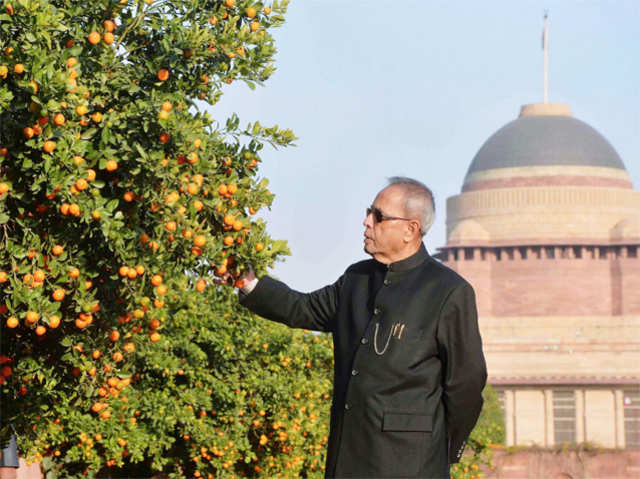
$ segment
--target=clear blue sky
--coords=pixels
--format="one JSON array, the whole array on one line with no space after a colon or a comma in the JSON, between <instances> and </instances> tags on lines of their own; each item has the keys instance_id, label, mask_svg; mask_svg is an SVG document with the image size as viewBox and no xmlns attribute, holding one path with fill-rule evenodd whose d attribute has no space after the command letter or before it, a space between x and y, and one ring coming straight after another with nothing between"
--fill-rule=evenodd
<instances>
[{"instance_id":1,"label":"clear blue sky","mask_svg":"<svg viewBox=\"0 0 640 479\"><path fill-rule=\"evenodd\" d=\"M362 240L364 211L389 176L402 175L418 178L433 189L437 206L437 221L424 242L432 253L445 243L445 198L458 194L470 162L485 140L503 125L517 117L521 104L541 102L543 61L541 39L544 11L548 8L550 55L549 94L551 102L569 102L575 117L588 123L607 138L624 161L636 189L640 186L640 3L636 0L530 1L332 0L292 0L285 25L275 32L278 50L276 72L263 88L252 91L243 85L232 85L210 113L221 121L235 111L243 124L251 121L291 128L299 138L296 147L278 151L265 147L260 174L270 180L270 188L277 196L270 212L265 215L272 237L287 240L293 254L271 272L297 290L309 291L334 281L350 263L365 258Z\"/></svg>"}]
</instances>

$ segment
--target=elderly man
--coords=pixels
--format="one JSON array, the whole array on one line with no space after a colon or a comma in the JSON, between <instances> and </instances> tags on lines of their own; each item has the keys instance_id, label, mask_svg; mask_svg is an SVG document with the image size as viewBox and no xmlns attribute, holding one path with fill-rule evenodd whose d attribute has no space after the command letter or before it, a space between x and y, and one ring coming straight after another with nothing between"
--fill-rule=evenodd
<instances>
[{"instance_id":1,"label":"elderly man","mask_svg":"<svg viewBox=\"0 0 640 479\"><path fill-rule=\"evenodd\" d=\"M374 478L400 477L449 479L449 464L459 461L466 439L477 421L483 402L481 394L486 381L486 369L478 327L474 291L465 280L430 256L422 243L422 237L433 223L434 205L431 190L414 179L393 177L365 213L364 249L373 259L352 264L335 283L308 294L299 293L266 275L258 280L251 271L246 274L247 283L240 295L241 304L263 317L295 327L332 332L334 344L334 388L325 477Z\"/></svg>"}]
</instances>

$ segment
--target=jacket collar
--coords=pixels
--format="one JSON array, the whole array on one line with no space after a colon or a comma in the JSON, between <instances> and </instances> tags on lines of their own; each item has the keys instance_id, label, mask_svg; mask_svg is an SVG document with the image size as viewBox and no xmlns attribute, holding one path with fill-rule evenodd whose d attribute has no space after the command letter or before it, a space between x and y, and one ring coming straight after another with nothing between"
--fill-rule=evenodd
<instances>
[{"instance_id":1,"label":"jacket collar","mask_svg":"<svg viewBox=\"0 0 640 479\"><path fill-rule=\"evenodd\" d=\"M422 264L429 256L423 242L417 252L410 256L404 259L390 264L386 266L387 270L393 272L402 272L407 271L416 267Z\"/></svg>"}]
</instances>

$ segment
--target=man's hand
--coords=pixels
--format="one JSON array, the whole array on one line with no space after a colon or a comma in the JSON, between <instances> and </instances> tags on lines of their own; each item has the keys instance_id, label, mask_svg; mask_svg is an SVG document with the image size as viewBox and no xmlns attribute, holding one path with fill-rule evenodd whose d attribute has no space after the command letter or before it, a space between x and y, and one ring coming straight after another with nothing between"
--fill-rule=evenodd
<instances>
[{"instance_id":1,"label":"man's hand","mask_svg":"<svg viewBox=\"0 0 640 479\"><path fill-rule=\"evenodd\" d=\"M257 278L252 268L248 268L243 271L238 278L236 278L234 282L234 286L242 290L246 294L250 293L253 289L257 282ZM218 284L227 284L232 277L229 271L220 277L220 279L215 281Z\"/></svg>"}]
</instances>

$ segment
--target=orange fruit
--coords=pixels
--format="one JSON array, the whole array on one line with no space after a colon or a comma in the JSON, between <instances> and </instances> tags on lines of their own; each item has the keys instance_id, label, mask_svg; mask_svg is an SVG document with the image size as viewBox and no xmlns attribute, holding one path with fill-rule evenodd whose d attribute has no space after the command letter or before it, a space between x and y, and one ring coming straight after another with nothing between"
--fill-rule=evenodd
<instances>
[{"instance_id":1,"label":"orange fruit","mask_svg":"<svg viewBox=\"0 0 640 479\"><path fill-rule=\"evenodd\" d=\"M79 277L80 271L78 268L73 268L69 270L69 275L71 278L75 278Z\"/></svg>"},{"instance_id":2,"label":"orange fruit","mask_svg":"<svg viewBox=\"0 0 640 479\"><path fill-rule=\"evenodd\" d=\"M67 59L66 64L68 68L71 68L75 66L78 62L76 58L75 57L71 57Z\"/></svg>"},{"instance_id":3,"label":"orange fruit","mask_svg":"<svg viewBox=\"0 0 640 479\"><path fill-rule=\"evenodd\" d=\"M23 132L23 136L27 139L29 139L33 137L35 133L34 129L30 127L26 127L21 131Z\"/></svg>"},{"instance_id":4,"label":"orange fruit","mask_svg":"<svg viewBox=\"0 0 640 479\"><path fill-rule=\"evenodd\" d=\"M253 21L250 26L250 28L252 32L256 32L259 28L260 25L259 22L255 21Z\"/></svg>"},{"instance_id":5,"label":"orange fruit","mask_svg":"<svg viewBox=\"0 0 640 479\"><path fill-rule=\"evenodd\" d=\"M151 279L151 281L152 285L157 286L163 283L163 279L161 275L154 275Z\"/></svg>"},{"instance_id":6,"label":"orange fruit","mask_svg":"<svg viewBox=\"0 0 640 479\"><path fill-rule=\"evenodd\" d=\"M108 419L111 417L111 414L109 410L104 410L100 415L101 419L107 420Z\"/></svg>"},{"instance_id":7,"label":"orange fruit","mask_svg":"<svg viewBox=\"0 0 640 479\"><path fill-rule=\"evenodd\" d=\"M120 333L116 330L112 330L109 336L110 339L115 342L116 341L120 338Z\"/></svg>"},{"instance_id":8,"label":"orange fruit","mask_svg":"<svg viewBox=\"0 0 640 479\"><path fill-rule=\"evenodd\" d=\"M55 125L60 126L64 124L66 120L63 114L62 113L58 113L54 115L53 121Z\"/></svg>"},{"instance_id":9,"label":"orange fruit","mask_svg":"<svg viewBox=\"0 0 640 479\"><path fill-rule=\"evenodd\" d=\"M159 138L159 140L161 143L165 143L169 142L171 137L170 136L168 133L164 132L162 132Z\"/></svg>"},{"instance_id":10,"label":"orange fruit","mask_svg":"<svg viewBox=\"0 0 640 479\"><path fill-rule=\"evenodd\" d=\"M53 152L56 146L56 144L54 141L48 140L44 142L43 149L46 153L50 153Z\"/></svg>"},{"instance_id":11,"label":"orange fruit","mask_svg":"<svg viewBox=\"0 0 640 479\"><path fill-rule=\"evenodd\" d=\"M138 274L135 268L129 268L128 270L127 277L130 279L135 279L138 275Z\"/></svg>"},{"instance_id":12,"label":"orange fruit","mask_svg":"<svg viewBox=\"0 0 640 479\"><path fill-rule=\"evenodd\" d=\"M107 171L115 171L118 167L118 163L114 160L108 160L106 163L105 168L106 166Z\"/></svg>"},{"instance_id":13,"label":"orange fruit","mask_svg":"<svg viewBox=\"0 0 640 479\"><path fill-rule=\"evenodd\" d=\"M103 24L106 31L109 32L113 32L114 30L116 25L115 24L112 20L105 20Z\"/></svg>"},{"instance_id":14,"label":"orange fruit","mask_svg":"<svg viewBox=\"0 0 640 479\"><path fill-rule=\"evenodd\" d=\"M78 155L75 155L73 158L74 164L76 165L80 165L84 163L85 162L84 158Z\"/></svg>"},{"instance_id":15,"label":"orange fruit","mask_svg":"<svg viewBox=\"0 0 640 479\"><path fill-rule=\"evenodd\" d=\"M8 192L10 188L8 184L3 182L4 183L0 183L0 195L4 194Z\"/></svg>"},{"instance_id":16,"label":"orange fruit","mask_svg":"<svg viewBox=\"0 0 640 479\"><path fill-rule=\"evenodd\" d=\"M259 242L258 242L255 247L255 250L258 252L262 251L264 248L264 247L263 243Z\"/></svg>"},{"instance_id":17,"label":"orange fruit","mask_svg":"<svg viewBox=\"0 0 640 479\"><path fill-rule=\"evenodd\" d=\"M151 342L156 342L160 340L161 339L161 335L157 332L154 331L154 332L150 334L149 338Z\"/></svg>"},{"instance_id":18,"label":"orange fruit","mask_svg":"<svg viewBox=\"0 0 640 479\"><path fill-rule=\"evenodd\" d=\"M45 274L44 271L40 270L36 270L33 275L33 277L34 281L39 282L43 282L45 278Z\"/></svg>"},{"instance_id":19,"label":"orange fruit","mask_svg":"<svg viewBox=\"0 0 640 479\"><path fill-rule=\"evenodd\" d=\"M167 293L167 289L165 285L163 284L161 284L156 287L156 292L160 295L164 295Z\"/></svg>"},{"instance_id":20,"label":"orange fruit","mask_svg":"<svg viewBox=\"0 0 640 479\"><path fill-rule=\"evenodd\" d=\"M93 31L88 35L88 39L89 43L95 45L99 43L101 38L100 34L97 32Z\"/></svg>"},{"instance_id":21,"label":"orange fruit","mask_svg":"<svg viewBox=\"0 0 640 479\"><path fill-rule=\"evenodd\" d=\"M152 319L150 322L150 326L149 324L150 329L155 330L160 326L160 321L157 319Z\"/></svg>"},{"instance_id":22,"label":"orange fruit","mask_svg":"<svg viewBox=\"0 0 640 479\"><path fill-rule=\"evenodd\" d=\"M229 246L233 244L234 242L234 238L231 236L226 236L223 241L226 246Z\"/></svg>"},{"instance_id":23,"label":"orange fruit","mask_svg":"<svg viewBox=\"0 0 640 479\"><path fill-rule=\"evenodd\" d=\"M144 266L140 265L137 265L135 269L138 275L143 275L145 271L145 270Z\"/></svg>"},{"instance_id":24,"label":"orange fruit","mask_svg":"<svg viewBox=\"0 0 640 479\"><path fill-rule=\"evenodd\" d=\"M123 347L124 351L128 353L131 353L135 351L135 347L133 343L129 342L130 343L126 343Z\"/></svg>"},{"instance_id":25,"label":"orange fruit","mask_svg":"<svg viewBox=\"0 0 640 479\"><path fill-rule=\"evenodd\" d=\"M100 123L103 117L102 113L100 112L94 112L91 116L92 121L93 121L96 123Z\"/></svg>"},{"instance_id":26,"label":"orange fruit","mask_svg":"<svg viewBox=\"0 0 640 479\"><path fill-rule=\"evenodd\" d=\"M76 181L75 186L77 190L81 191L85 190L88 186L88 182L85 179L81 178Z\"/></svg>"},{"instance_id":27,"label":"orange fruit","mask_svg":"<svg viewBox=\"0 0 640 479\"><path fill-rule=\"evenodd\" d=\"M52 254L55 256L57 256L63 253L64 249L61 245L55 245L52 249Z\"/></svg>"},{"instance_id":28,"label":"orange fruit","mask_svg":"<svg viewBox=\"0 0 640 479\"><path fill-rule=\"evenodd\" d=\"M175 221L170 221L166 223L165 224L165 229L168 231L172 232L176 231L177 225Z\"/></svg>"},{"instance_id":29,"label":"orange fruit","mask_svg":"<svg viewBox=\"0 0 640 479\"><path fill-rule=\"evenodd\" d=\"M157 73L157 78L162 82L166 81L169 77L169 71L166 69L160 69Z\"/></svg>"},{"instance_id":30,"label":"orange fruit","mask_svg":"<svg viewBox=\"0 0 640 479\"><path fill-rule=\"evenodd\" d=\"M201 278L198 281L196 284L196 290L199 292L203 292L206 288L207 284L205 280Z\"/></svg>"},{"instance_id":31,"label":"orange fruit","mask_svg":"<svg viewBox=\"0 0 640 479\"><path fill-rule=\"evenodd\" d=\"M92 285L93 285L92 281L88 280L86 280L85 283L85 290L87 290L91 289Z\"/></svg>"},{"instance_id":32,"label":"orange fruit","mask_svg":"<svg viewBox=\"0 0 640 479\"><path fill-rule=\"evenodd\" d=\"M8 280L7 273L4 271L0 271L0 283L4 283Z\"/></svg>"},{"instance_id":33,"label":"orange fruit","mask_svg":"<svg viewBox=\"0 0 640 479\"><path fill-rule=\"evenodd\" d=\"M236 5L236 0L225 0L225 5L230 8Z\"/></svg>"},{"instance_id":34,"label":"orange fruit","mask_svg":"<svg viewBox=\"0 0 640 479\"><path fill-rule=\"evenodd\" d=\"M193 206L196 211L200 211L204 208L204 204L201 201L197 200L193 202Z\"/></svg>"},{"instance_id":35,"label":"orange fruit","mask_svg":"<svg viewBox=\"0 0 640 479\"><path fill-rule=\"evenodd\" d=\"M231 226L234 224L235 220L235 216L231 214L227 214L224 218L224 224L230 226Z\"/></svg>"},{"instance_id":36,"label":"orange fruit","mask_svg":"<svg viewBox=\"0 0 640 479\"><path fill-rule=\"evenodd\" d=\"M56 301L61 301L64 299L65 295L66 294L64 289L59 288L59 289L54 290L52 294L52 298Z\"/></svg>"},{"instance_id":37,"label":"orange fruit","mask_svg":"<svg viewBox=\"0 0 640 479\"><path fill-rule=\"evenodd\" d=\"M41 336L43 336L46 332L46 327L42 325L40 325L36 327L35 331L36 335Z\"/></svg>"},{"instance_id":38,"label":"orange fruit","mask_svg":"<svg viewBox=\"0 0 640 479\"><path fill-rule=\"evenodd\" d=\"M23 73L25 69L23 64L19 63L18 63L14 65L14 72L17 74L21 74Z\"/></svg>"},{"instance_id":39,"label":"orange fruit","mask_svg":"<svg viewBox=\"0 0 640 479\"><path fill-rule=\"evenodd\" d=\"M206 237L203 235L196 235L194 238L194 245L198 247L201 247L205 245L206 243Z\"/></svg>"},{"instance_id":40,"label":"orange fruit","mask_svg":"<svg viewBox=\"0 0 640 479\"><path fill-rule=\"evenodd\" d=\"M49 327L53 329L57 328L59 326L60 322L60 317L56 315L53 315L49 317Z\"/></svg>"},{"instance_id":41,"label":"orange fruit","mask_svg":"<svg viewBox=\"0 0 640 479\"><path fill-rule=\"evenodd\" d=\"M71 204L69 208L69 213L74 216L80 216L80 208L78 204Z\"/></svg>"},{"instance_id":42,"label":"orange fruit","mask_svg":"<svg viewBox=\"0 0 640 479\"><path fill-rule=\"evenodd\" d=\"M85 115L88 111L88 110L87 106L83 105L78 105L75 110L78 115L81 116Z\"/></svg>"},{"instance_id":43,"label":"orange fruit","mask_svg":"<svg viewBox=\"0 0 640 479\"><path fill-rule=\"evenodd\" d=\"M170 116L168 111L162 110L157 114L158 119L163 120L167 120L169 117Z\"/></svg>"},{"instance_id":44,"label":"orange fruit","mask_svg":"<svg viewBox=\"0 0 640 479\"><path fill-rule=\"evenodd\" d=\"M94 181L96 178L96 174L95 170L91 169L87 170L87 181ZM77 185L76 186L77 188Z\"/></svg>"},{"instance_id":45,"label":"orange fruit","mask_svg":"<svg viewBox=\"0 0 640 479\"><path fill-rule=\"evenodd\" d=\"M119 274L124 277L128 276L129 268L128 266L124 265L119 268Z\"/></svg>"},{"instance_id":46,"label":"orange fruit","mask_svg":"<svg viewBox=\"0 0 640 479\"><path fill-rule=\"evenodd\" d=\"M125 201L130 202L134 201L135 197L135 193L129 191L124 193L123 197Z\"/></svg>"},{"instance_id":47,"label":"orange fruit","mask_svg":"<svg viewBox=\"0 0 640 479\"><path fill-rule=\"evenodd\" d=\"M219 186L218 191L219 195L223 195L227 194L228 190L227 185L223 184Z\"/></svg>"},{"instance_id":48,"label":"orange fruit","mask_svg":"<svg viewBox=\"0 0 640 479\"><path fill-rule=\"evenodd\" d=\"M19 323L19 319L14 316L12 316L7 319L6 324L8 328L12 328L12 329L17 327Z\"/></svg>"},{"instance_id":49,"label":"orange fruit","mask_svg":"<svg viewBox=\"0 0 640 479\"><path fill-rule=\"evenodd\" d=\"M164 101L161 106L161 110L164 111L168 112L172 110L173 106L171 102L169 101Z\"/></svg>"},{"instance_id":50,"label":"orange fruit","mask_svg":"<svg viewBox=\"0 0 640 479\"><path fill-rule=\"evenodd\" d=\"M269 15L271 11L271 8L269 7L265 7L264 9L264 13L267 15Z\"/></svg>"},{"instance_id":51,"label":"orange fruit","mask_svg":"<svg viewBox=\"0 0 640 479\"><path fill-rule=\"evenodd\" d=\"M93 210L91 214L92 218L97 221L101 219L101 213L97 210Z\"/></svg>"},{"instance_id":52,"label":"orange fruit","mask_svg":"<svg viewBox=\"0 0 640 479\"><path fill-rule=\"evenodd\" d=\"M101 355L101 352L98 350L94 350L92 353L92 358L95 359L99 359Z\"/></svg>"},{"instance_id":53,"label":"orange fruit","mask_svg":"<svg viewBox=\"0 0 640 479\"><path fill-rule=\"evenodd\" d=\"M110 32L106 32L104 35L103 39L105 43L110 45L111 44L113 43L115 39L114 34Z\"/></svg>"},{"instance_id":54,"label":"orange fruit","mask_svg":"<svg viewBox=\"0 0 640 479\"><path fill-rule=\"evenodd\" d=\"M32 311L28 311L25 318L28 323L33 324L37 322L39 318L39 314L36 312Z\"/></svg>"},{"instance_id":55,"label":"orange fruit","mask_svg":"<svg viewBox=\"0 0 640 479\"><path fill-rule=\"evenodd\" d=\"M117 351L113 353L112 358L115 362L119 362L123 360L123 356L121 352Z\"/></svg>"}]
</instances>

